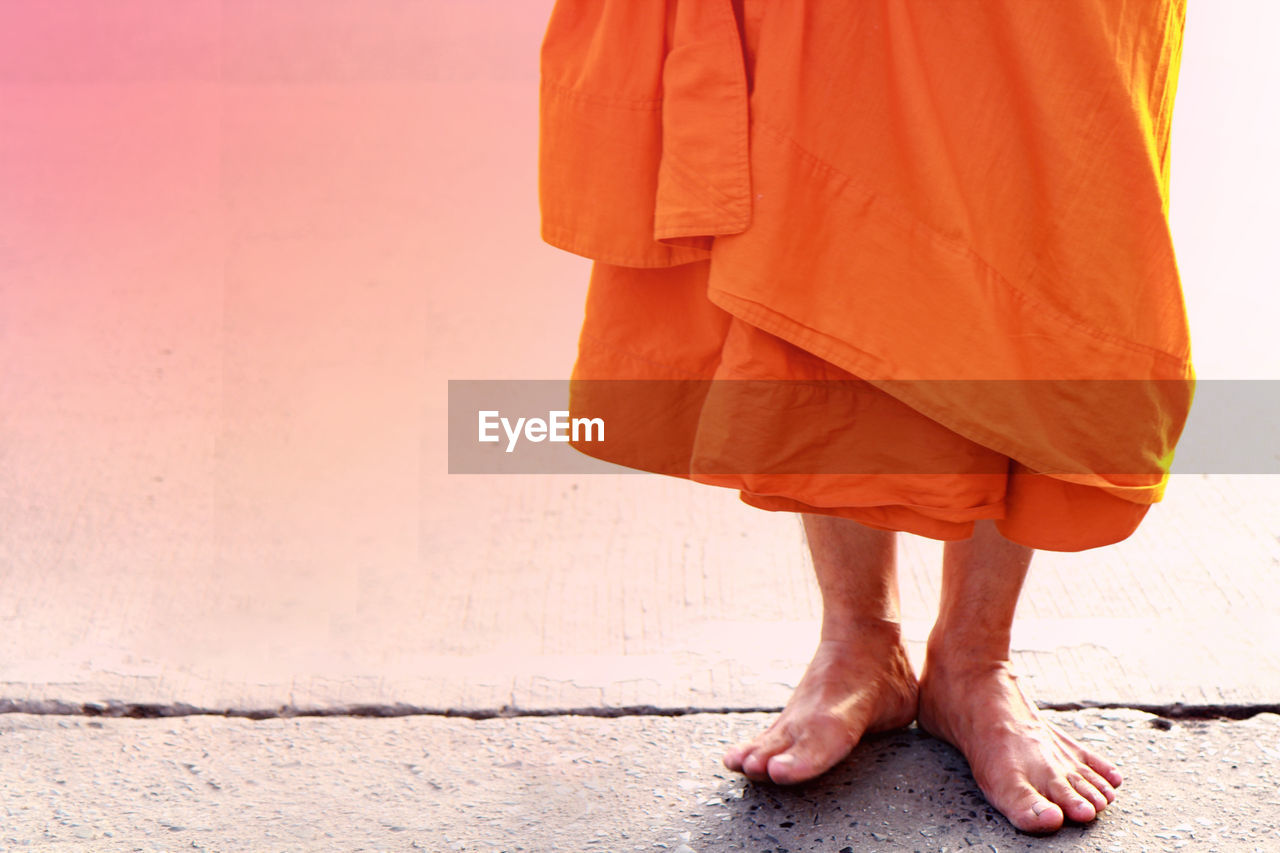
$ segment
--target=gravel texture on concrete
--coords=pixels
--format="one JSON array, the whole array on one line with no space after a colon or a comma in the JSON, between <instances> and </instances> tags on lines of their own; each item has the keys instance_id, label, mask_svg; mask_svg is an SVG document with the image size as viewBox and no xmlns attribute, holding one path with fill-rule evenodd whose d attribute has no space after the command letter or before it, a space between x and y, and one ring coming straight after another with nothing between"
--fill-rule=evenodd
<instances>
[{"instance_id":1,"label":"gravel texture on concrete","mask_svg":"<svg viewBox=\"0 0 1280 853\"><path fill-rule=\"evenodd\" d=\"M243 851L744 851L763 853L906 851L1272 851L1280 848L1280 716L1264 714L1240 722L1168 720L1128 709L1051 713L1066 730L1114 758L1127 775L1118 801L1091 826L1071 825L1044 839L1018 833L983 801L959 753L914 728L870 739L821 781L792 788L753 784L720 766L721 749L767 725L770 714L710 714L608 718L568 716L477 720L429 716L389 718L302 717L255 720L214 716L144 719L0 715L0 783L5 811L0 850Z\"/></svg>"}]
</instances>

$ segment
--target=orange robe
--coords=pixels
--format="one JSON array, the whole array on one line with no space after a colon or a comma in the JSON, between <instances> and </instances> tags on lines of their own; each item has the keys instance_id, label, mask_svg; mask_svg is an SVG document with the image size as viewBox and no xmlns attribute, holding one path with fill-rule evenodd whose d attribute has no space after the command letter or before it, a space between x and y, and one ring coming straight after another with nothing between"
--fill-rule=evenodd
<instances>
[{"instance_id":1,"label":"orange robe","mask_svg":"<svg viewBox=\"0 0 1280 853\"><path fill-rule=\"evenodd\" d=\"M946 540L968 537L976 519L992 518L1007 537L1036 548L1081 550L1125 539L1163 493L1175 445L1188 415L1194 382L1184 304L1168 226L1169 140L1186 0L861 0L557 0L542 45L539 171L543 240L594 261L570 404L576 415L605 417L610 442L579 449L630 466L737 488L746 502L764 509L821 512Z\"/></svg>"}]
</instances>

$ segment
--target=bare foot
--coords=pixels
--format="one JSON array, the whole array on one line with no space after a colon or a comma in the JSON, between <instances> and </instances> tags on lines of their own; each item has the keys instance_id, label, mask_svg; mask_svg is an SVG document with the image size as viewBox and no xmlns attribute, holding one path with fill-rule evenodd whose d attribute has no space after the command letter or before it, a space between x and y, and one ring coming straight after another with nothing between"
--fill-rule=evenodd
<instances>
[{"instance_id":1,"label":"bare foot","mask_svg":"<svg viewBox=\"0 0 1280 853\"><path fill-rule=\"evenodd\" d=\"M815 778L848 756L864 734L906 726L915 718L917 698L916 680L896 625L878 624L857 627L857 633L840 639L824 638L784 711L766 731L750 741L733 747L724 754L725 766L753 780L792 784Z\"/></svg>"},{"instance_id":2,"label":"bare foot","mask_svg":"<svg viewBox=\"0 0 1280 853\"><path fill-rule=\"evenodd\" d=\"M1021 830L1036 833L1053 832L1061 827L1065 817L1077 822L1089 822L1114 799L1122 778L1116 767L1070 738L1049 723L1023 693L1005 660L979 664L967 661L952 666L930 652L920 682L919 725L929 733L954 745L967 757L975 779L988 801Z\"/></svg>"}]
</instances>

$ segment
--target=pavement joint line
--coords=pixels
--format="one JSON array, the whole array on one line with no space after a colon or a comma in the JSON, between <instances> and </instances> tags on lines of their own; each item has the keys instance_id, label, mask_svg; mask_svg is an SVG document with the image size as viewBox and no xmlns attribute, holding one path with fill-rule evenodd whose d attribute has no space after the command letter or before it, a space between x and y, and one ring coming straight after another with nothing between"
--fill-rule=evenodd
<instances>
[{"instance_id":1,"label":"pavement joint line","mask_svg":"<svg viewBox=\"0 0 1280 853\"><path fill-rule=\"evenodd\" d=\"M780 713L782 706L664 706L644 705L608 707L591 706L572 708L438 708L400 704L358 704L329 707L300 707L284 705L276 708L202 708L184 703L68 702L57 700L17 700L0 698L0 713L146 719L191 716L243 717L256 720L301 717L391 717L426 716L480 720L517 718L576 717L614 718L647 716L674 717L702 714ZM1245 720L1261 714L1280 714L1280 703L1235 704L1231 703L1214 704L1095 702L1037 703L1042 710L1065 712L1087 710L1136 710L1169 720Z\"/></svg>"}]
</instances>

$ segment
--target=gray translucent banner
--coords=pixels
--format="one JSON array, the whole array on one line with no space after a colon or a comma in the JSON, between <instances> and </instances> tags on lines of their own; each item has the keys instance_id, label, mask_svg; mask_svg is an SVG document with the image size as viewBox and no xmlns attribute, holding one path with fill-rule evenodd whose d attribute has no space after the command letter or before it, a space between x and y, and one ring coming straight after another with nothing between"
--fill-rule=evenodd
<instances>
[{"instance_id":1,"label":"gray translucent banner","mask_svg":"<svg viewBox=\"0 0 1280 853\"><path fill-rule=\"evenodd\" d=\"M709 388L733 383L625 382L574 383L576 402L590 398L581 389L603 387L610 397L628 402L626 407L613 406L608 413L571 409L569 380L449 380L449 472L453 474L564 474L621 473L634 470L587 455L617 442L655 449L659 470L678 471L683 448L678 432L699 418L697 407ZM1199 380L1194 383L1194 402L1176 447L1171 472L1175 475L1280 475L1280 380ZM1031 383L967 382L966 395L987 391L1002 399L1042 398L1045 392L1073 397L1078 404L1096 399L1098 411L1110 411L1109 407L1133 394L1149 399L1149 383L1086 381ZM880 468L874 463L815 457L798 459L786 473L811 474L854 473L962 473L948 467L947 461L931 460L909 470ZM804 393L842 394L841 383L805 383ZM753 383L752 393L788 385L780 383ZM887 386L890 394L910 391L905 382ZM767 393L747 398L766 400ZM1185 391L1174 387L1173 398Z\"/></svg>"}]
</instances>

